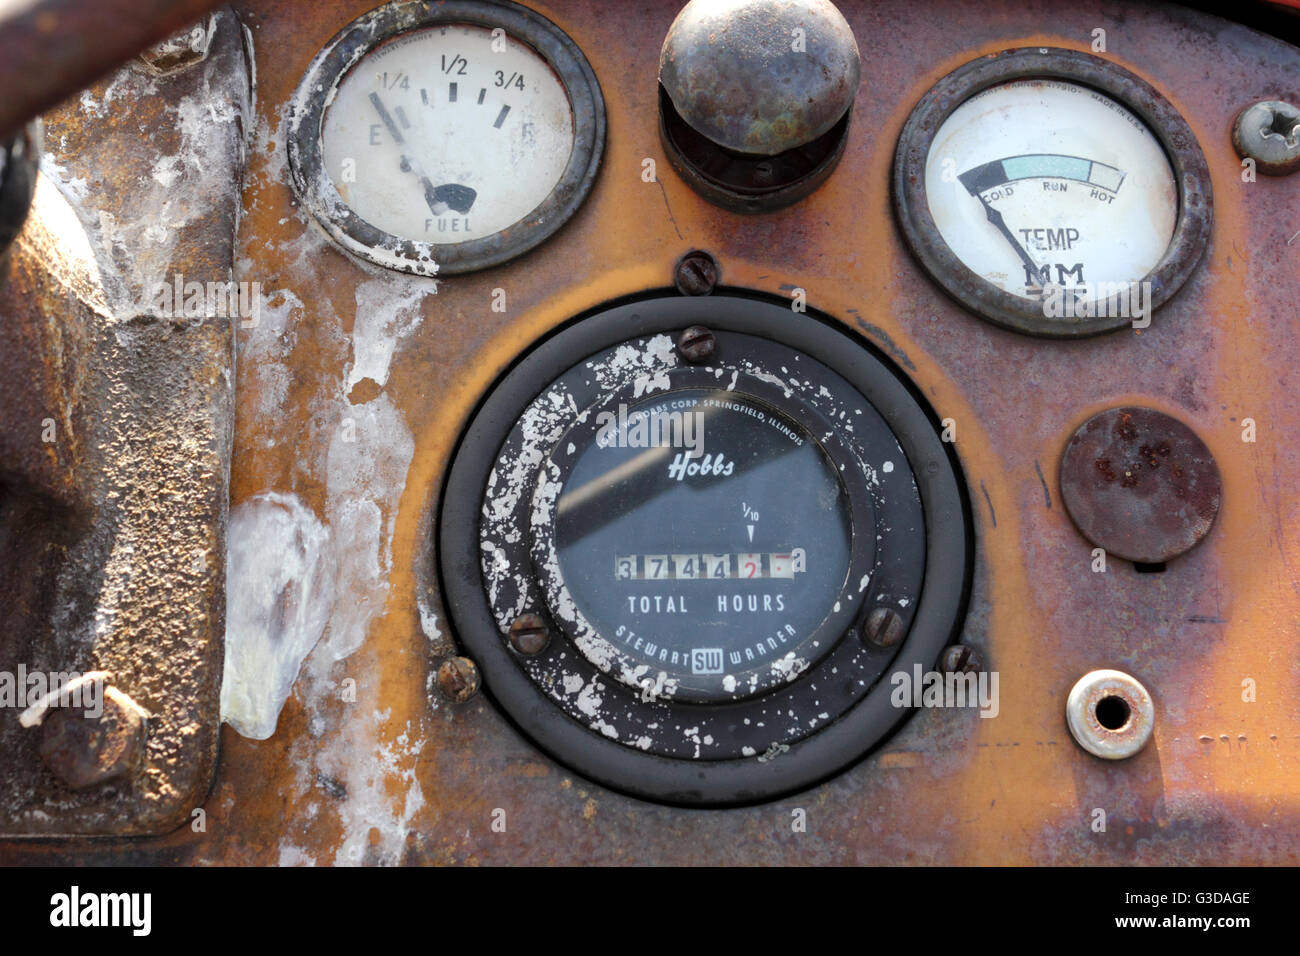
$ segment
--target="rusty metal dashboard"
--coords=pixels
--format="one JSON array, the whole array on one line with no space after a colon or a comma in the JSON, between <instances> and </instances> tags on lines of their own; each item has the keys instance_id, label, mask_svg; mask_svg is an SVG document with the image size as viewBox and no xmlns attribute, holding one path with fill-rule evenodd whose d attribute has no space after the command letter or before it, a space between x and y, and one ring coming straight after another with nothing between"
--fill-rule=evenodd
<instances>
[{"instance_id":1,"label":"rusty metal dashboard","mask_svg":"<svg viewBox=\"0 0 1300 956\"><path fill-rule=\"evenodd\" d=\"M0 639L0 754L0 862L209 864L1293 865L1300 857L1300 472L1297 341L1300 48L1280 38L1177 4L891 2L447 2L243 0L48 110L0 171L31 170L30 208L5 257L0 297L5 633ZM26 676L77 672L100 686L108 725L84 729Z\"/></svg>"}]
</instances>

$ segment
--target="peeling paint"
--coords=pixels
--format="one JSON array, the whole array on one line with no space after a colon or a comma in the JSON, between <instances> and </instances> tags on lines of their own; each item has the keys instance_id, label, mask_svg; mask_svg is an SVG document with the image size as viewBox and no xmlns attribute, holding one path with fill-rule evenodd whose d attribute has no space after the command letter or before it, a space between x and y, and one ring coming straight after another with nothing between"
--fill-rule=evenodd
<instances>
[{"instance_id":1,"label":"peeling paint","mask_svg":"<svg viewBox=\"0 0 1300 956\"><path fill-rule=\"evenodd\" d=\"M226 651L221 699L221 717L243 736L263 740L273 735L281 708L291 691L301 664L319 640L334 605L334 569L328 564L329 531L296 497L272 492L251 498L232 509L228 539Z\"/></svg>"}]
</instances>

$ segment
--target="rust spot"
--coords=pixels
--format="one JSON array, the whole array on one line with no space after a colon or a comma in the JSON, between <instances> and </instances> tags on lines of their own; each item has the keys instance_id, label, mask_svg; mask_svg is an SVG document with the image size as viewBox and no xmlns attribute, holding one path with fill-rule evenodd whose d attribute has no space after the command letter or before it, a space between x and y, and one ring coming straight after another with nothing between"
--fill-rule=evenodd
<instances>
[{"instance_id":1,"label":"rust spot","mask_svg":"<svg viewBox=\"0 0 1300 956\"><path fill-rule=\"evenodd\" d=\"M1132 415L1127 413L1123 413L1118 416L1118 421L1115 430L1116 435L1124 442L1130 442L1135 441L1138 435L1138 431L1133 421Z\"/></svg>"},{"instance_id":2,"label":"rust spot","mask_svg":"<svg viewBox=\"0 0 1300 956\"><path fill-rule=\"evenodd\" d=\"M357 382L352 388L349 394L349 402L353 405L359 405L368 403L378 397L383 388L373 379L366 377Z\"/></svg>"}]
</instances>

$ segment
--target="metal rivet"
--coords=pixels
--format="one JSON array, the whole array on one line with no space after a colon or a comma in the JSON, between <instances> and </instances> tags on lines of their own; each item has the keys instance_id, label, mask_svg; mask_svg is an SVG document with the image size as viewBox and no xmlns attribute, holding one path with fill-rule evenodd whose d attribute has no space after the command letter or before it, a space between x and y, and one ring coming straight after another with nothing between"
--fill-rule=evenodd
<instances>
[{"instance_id":1,"label":"metal rivet","mask_svg":"<svg viewBox=\"0 0 1300 956\"><path fill-rule=\"evenodd\" d=\"M473 697L480 688L481 680L477 665L467 657L454 657L442 662L437 673L437 681L440 692L448 700L454 703L464 703Z\"/></svg>"}]
</instances>

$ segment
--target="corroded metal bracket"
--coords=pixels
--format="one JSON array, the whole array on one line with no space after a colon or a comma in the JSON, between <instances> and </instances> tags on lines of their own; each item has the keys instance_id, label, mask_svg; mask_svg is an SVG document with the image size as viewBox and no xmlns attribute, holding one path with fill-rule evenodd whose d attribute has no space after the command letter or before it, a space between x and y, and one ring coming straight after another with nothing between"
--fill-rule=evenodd
<instances>
[{"instance_id":1,"label":"corroded metal bracket","mask_svg":"<svg viewBox=\"0 0 1300 956\"><path fill-rule=\"evenodd\" d=\"M144 753L110 780L76 789L41 757L46 728L21 723L22 706L0 707L0 835L157 834L184 824L206 796L216 765L223 652L225 544L233 421L233 322L233 258L252 89L242 27L228 10L209 19L206 56L165 75L130 64L45 117L46 156L30 213L0 272L0 501L0 673L110 673L112 694L125 695L148 715Z\"/></svg>"}]
</instances>

